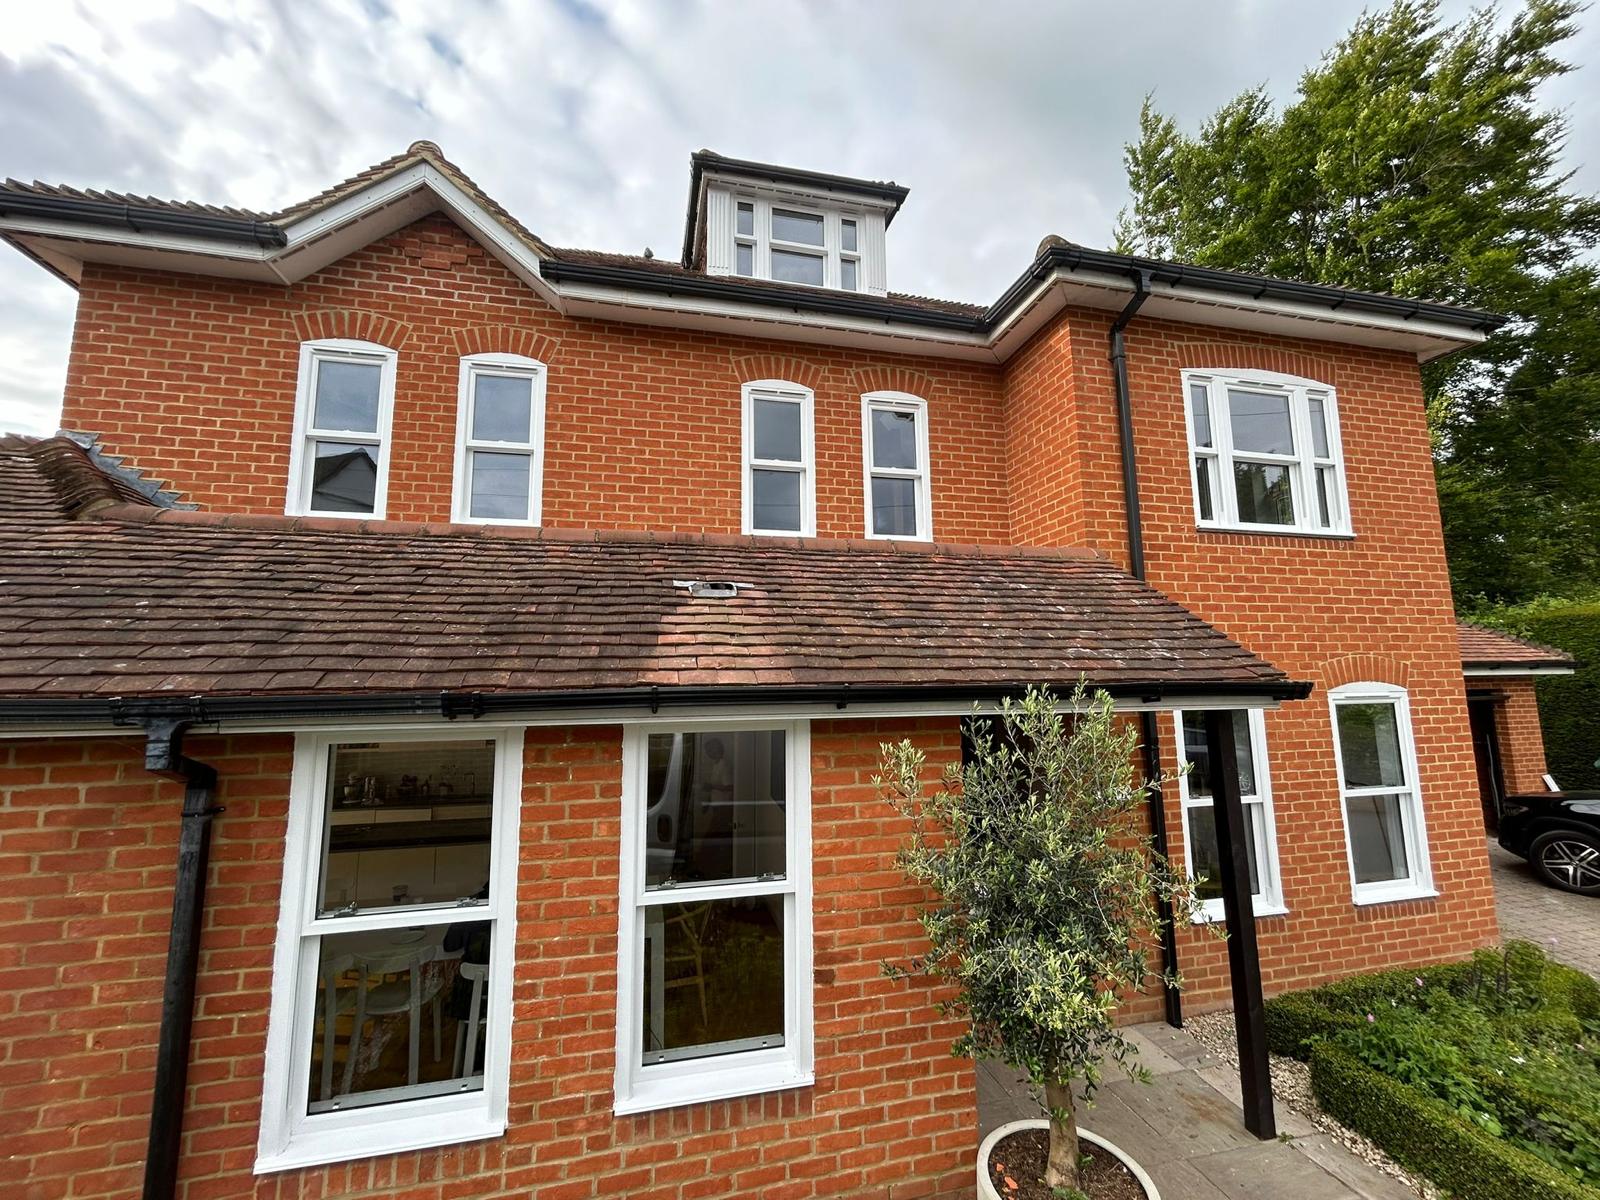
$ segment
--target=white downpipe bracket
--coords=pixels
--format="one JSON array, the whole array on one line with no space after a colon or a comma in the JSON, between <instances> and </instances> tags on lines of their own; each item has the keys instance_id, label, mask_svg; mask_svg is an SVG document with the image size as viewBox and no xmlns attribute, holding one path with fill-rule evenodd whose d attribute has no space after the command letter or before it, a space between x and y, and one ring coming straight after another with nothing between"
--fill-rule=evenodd
<instances>
[{"instance_id":1,"label":"white downpipe bracket","mask_svg":"<svg viewBox=\"0 0 1600 1200\"><path fill-rule=\"evenodd\" d=\"M981 1143L977 1158L977 1178L978 1200L1006 1200L993 1185L988 1170L991 1153L999 1142L1011 1134L1030 1129L1049 1129L1049 1120L1044 1118L1032 1118L1006 1123L995 1129ZM1077 1132L1080 1140L1095 1145L1118 1159L1129 1171L1144 1190L1147 1200L1160 1200L1160 1193L1148 1173L1123 1150L1104 1138L1080 1127Z\"/></svg>"}]
</instances>

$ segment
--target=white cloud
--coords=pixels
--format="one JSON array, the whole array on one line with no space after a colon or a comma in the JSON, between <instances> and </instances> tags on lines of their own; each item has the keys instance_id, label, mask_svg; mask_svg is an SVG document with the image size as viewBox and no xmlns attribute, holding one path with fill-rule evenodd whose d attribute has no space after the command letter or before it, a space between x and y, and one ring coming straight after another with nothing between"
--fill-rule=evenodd
<instances>
[{"instance_id":1,"label":"white cloud","mask_svg":"<svg viewBox=\"0 0 1600 1200\"><path fill-rule=\"evenodd\" d=\"M902 182L913 194L890 234L891 283L896 289L986 302L1023 269L1044 233L1105 245L1125 193L1120 157L1145 92L1191 125L1238 90L1266 80L1281 97L1358 14L1363 0L1267 5L1255 0L1152 0L1139 4L940 0L770 0L746 5L698 0L238 0L19 4L0 30L0 174L269 209L300 199L426 136L538 233L555 244L674 255L679 252L689 153L696 148ZM48 432L56 421L73 309L71 290L13 252L0 251L0 427ZM1551 90L1591 139L1599 101L1579 74ZM1589 30L1565 51L1577 62L1595 59L1600 37ZM1576 165L1593 142L1572 148Z\"/></svg>"}]
</instances>

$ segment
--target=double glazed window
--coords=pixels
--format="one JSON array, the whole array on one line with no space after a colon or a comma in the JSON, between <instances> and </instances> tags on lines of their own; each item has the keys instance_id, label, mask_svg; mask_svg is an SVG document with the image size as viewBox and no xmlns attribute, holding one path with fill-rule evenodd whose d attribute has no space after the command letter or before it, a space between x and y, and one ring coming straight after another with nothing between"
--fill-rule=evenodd
<instances>
[{"instance_id":1,"label":"double glazed window","mask_svg":"<svg viewBox=\"0 0 1600 1200\"><path fill-rule=\"evenodd\" d=\"M1264 714L1258 710L1232 710L1240 793L1246 827L1246 841L1251 891L1257 916L1284 912L1279 872L1266 743ZM1218 838L1210 780L1210 763L1205 731L1205 714L1199 710L1176 713L1180 764L1191 764L1191 769L1181 777L1179 787L1183 810L1186 866L1189 878L1201 880L1196 889L1206 920L1224 919Z\"/></svg>"},{"instance_id":2,"label":"double glazed window","mask_svg":"<svg viewBox=\"0 0 1600 1200\"><path fill-rule=\"evenodd\" d=\"M1350 529L1334 390L1310 381L1270 375L1188 371L1183 373L1196 515L1201 527L1346 534Z\"/></svg>"},{"instance_id":3,"label":"double glazed window","mask_svg":"<svg viewBox=\"0 0 1600 1200\"><path fill-rule=\"evenodd\" d=\"M376 344L347 340L329 340L302 344L286 513L293 515L383 517L385 513L389 439L395 381L396 352Z\"/></svg>"},{"instance_id":4,"label":"double glazed window","mask_svg":"<svg viewBox=\"0 0 1600 1200\"><path fill-rule=\"evenodd\" d=\"M863 396L863 440L866 498L866 536L931 540L931 509L928 472L927 408L924 400L900 393L886 392Z\"/></svg>"},{"instance_id":5,"label":"double glazed window","mask_svg":"<svg viewBox=\"0 0 1600 1200\"><path fill-rule=\"evenodd\" d=\"M734 273L740 276L853 291L859 290L861 279L861 232L858 217L755 198L734 199Z\"/></svg>"},{"instance_id":6,"label":"double glazed window","mask_svg":"<svg viewBox=\"0 0 1600 1200\"><path fill-rule=\"evenodd\" d=\"M811 390L779 380L747 384L742 388L744 464L743 501L743 533L809 535L815 534L815 502L813 414L813 396Z\"/></svg>"},{"instance_id":7,"label":"double glazed window","mask_svg":"<svg viewBox=\"0 0 1600 1200\"><path fill-rule=\"evenodd\" d=\"M504 1130L507 1100L516 850L522 733L519 729L487 737L481 732L439 731L401 739L361 741L348 735L303 735L297 745L274 975L258 1165L264 1171L497 1135Z\"/></svg>"},{"instance_id":8,"label":"double glazed window","mask_svg":"<svg viewBox=\"0 0 1600 1200\"><path fill-rule=\"evenodd\" d=\"M1355 902L1368 903L1432 894L1431 875L1407 697L1403 688L1379 683L1355 683L1333 689L1330 694L1336 754Z\"/></svg>"},{"instance_id":9,"label":"double glazed window","mask_svg":"<svg viewBox=\"0 0 1600 1200\"><path fill-rule=\"evenodd\" d=\"M454 519L463 522L529 525L540 521L545 388L545 369L537 360L506 354L485 354L462 359L458 412L457 456L454 495Z\"/></svg>"},{"instance_id":10,"label":"double glazed window","mask_svg":"<svg viewBox=\"0 0 1600 1200\"><path fill-rule=\"evenodd\" d=\"M812 1080L809 794L809 737L805 724L670 731L635 726L625 733L620 916L616 1112L633 1112L802 1085Z\"/></svg>"}]
</instances>

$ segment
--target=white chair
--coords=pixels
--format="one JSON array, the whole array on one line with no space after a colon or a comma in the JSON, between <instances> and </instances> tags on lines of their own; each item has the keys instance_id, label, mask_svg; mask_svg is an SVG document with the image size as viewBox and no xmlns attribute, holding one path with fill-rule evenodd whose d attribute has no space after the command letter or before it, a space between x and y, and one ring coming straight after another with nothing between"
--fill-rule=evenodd
<instances>
[{"instance_id":1,"label":"white chair","mask_svg":"<svg viewBox=\"0 0 1600 1200\"><path fill-rule=\"evenodd\" d=\"M370 1018L405 1013L409 1015L408 1083L415 1086L419 1077L419 1050L422 1008L433 1000L433 1057L436 1062L441 1056L441 1015L437 999L443 983L443 973L426 971L426 966L441 956L439 945L429 944L388 951L367 952L350 955L357 977L354 1021L340 1094L348 1094L352 1087L355 1067L366 1022Z\"/></svg>"},{"instance_id":2,"label":"white chair","mask_svg":"<svg viewBox=\"0 0 1600 1200\"><path fill-rule=\"evenodd\" d=\"M352 985L341 988L338 983L353 966L352 956L346 955L324 961L321 965L321 984L323 992L322 1015L322 1051L320 1099L326 1101L332 1097L333 1089L336 1026L339 1016L352 1010L356 1003L356 988Z\"/></svg>"},{"instance_id":3,"label":"white chair","mask_svg":"<svg viewBox=\"0 0 1600 1200\"><path fill-rule=\"evenodd\" d=\"M474 1073L479 1029L482 1017L484 995L489 965L462 961L459 966L459 974L462 979L471 981L472 985L467 1019L457 1024L454 1058L454 1075L458 1078L466 1078Z\"/></svg>"}]
</instances>

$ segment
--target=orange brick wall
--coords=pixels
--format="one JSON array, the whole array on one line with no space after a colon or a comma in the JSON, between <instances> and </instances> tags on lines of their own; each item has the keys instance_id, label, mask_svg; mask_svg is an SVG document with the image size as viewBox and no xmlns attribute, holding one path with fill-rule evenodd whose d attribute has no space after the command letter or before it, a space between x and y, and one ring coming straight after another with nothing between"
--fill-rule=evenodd
<instances>
[{"instance_id":1,"label":"orange brick wall","mask_svg":"<svg viewBox=\"0 0 1600 1200\"><path fill-rule=\"evenodd\" d=\"M399 351L387 517L412 521L449 521L460 357L491 351L527 353L549 365L543 519L550 526L740 532L742 382L779 376L815 389L818 533L826 538L864 535L860 396L880 388L907 391L928 400L934 531L940 541L1004 543L1007 520L999 369L561 317L446 218L426 218L289 288L90 266L82 282L62 417L66 429L102 434L104 446L209 510L282 514L284 509L300 342L315 336L343 336L378 341Z\"/></svg>"},{"instance_id":2,"label":"orange brick wall","mask_svg":"<svg viewBox=\"0 0 1600 1200\"><path fill-rule=\"evenodd\" d=\"M1495 721L1507 794L1546 791L1542 777L1547 769L1534 678L1496 678L1480 682L1493 685L1493 690L1503 694L1504 698L1495 708Z\"/></svg>"},{"instance_id":3,"label":"orange brick wall","mask_svg":"<svg viewBox=\"0 0 1600 1200\"><path fill-rule=\"evenodd\" d=\"M614 1059L620 769L620 729L529 730L525 758L509 1129L502 1139L253 1178L291 750L289 737L192 738L189 753L218 767L220 782L204 928L181 1173L183 1200L253 1196L266 1200L365 1195L424 1200L456 1196L683 1200L726 1196L906 1198L956 1194L968 1185L976 1139L972 1065L947 1054L958 1028L935 1013L928 990L884 980L879 963L915 953L921 941L913 910L919 897L892 863L905 829L871 787L880 742L912 735L936 763L960 754L954 720L814 725L815 1087L618 1119L611 1112ZM0 1182L22 1187L21 1200L135 1195L142 1177L182 788L144 773L140 742L120 739L0 743L0 878L0 954L7 986L0 990Z\"/></svg>"}]
</instances>

